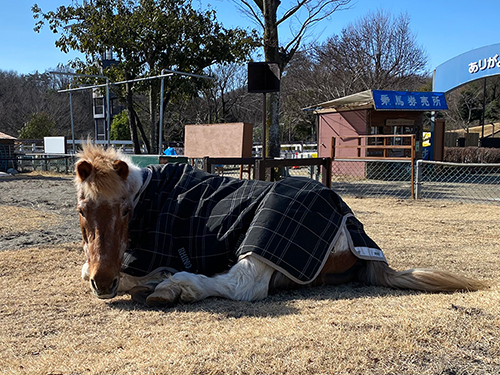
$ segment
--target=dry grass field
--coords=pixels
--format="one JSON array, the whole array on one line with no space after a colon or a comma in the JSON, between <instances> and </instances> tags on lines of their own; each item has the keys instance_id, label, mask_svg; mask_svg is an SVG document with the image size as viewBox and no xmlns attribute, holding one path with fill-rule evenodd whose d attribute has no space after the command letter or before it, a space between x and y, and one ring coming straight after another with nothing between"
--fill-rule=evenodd
<instances>
[{"instance_id":1,"label":"dry grass field","mask_svg":"<svg viewBox=\"0 0 500 375\"><path fill-rule=\"evenodd\" d=\"M84 257L77 243L0 250L0 374L322 374L436 374L455 375L500 373L500 289L496 284L490 290L470 293L428 294L352 284L340 287L324 287L294 291L270 297L263 301L251 303L212 299L193 304L161 309L146 308L133 303L126 295L110 301L98 301L79 278ZM382 248L394 268L428 267L443 268L482 279L500 279L500 207L466 205L440 202L381 199L346 199L369 233ZM12 208L0 206L0 234L8 232L16 215L23 218L25 229L37 230L41 220L48 226L57 221L57 213L50 215L29 209L13 213Z\"/></svg>"}]
</instances>

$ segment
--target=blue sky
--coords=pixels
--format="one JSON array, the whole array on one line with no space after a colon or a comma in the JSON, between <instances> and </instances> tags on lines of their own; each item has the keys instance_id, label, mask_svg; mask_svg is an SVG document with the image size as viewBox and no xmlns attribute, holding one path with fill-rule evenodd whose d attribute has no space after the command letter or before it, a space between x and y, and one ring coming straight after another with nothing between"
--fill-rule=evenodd
<instances>
[{"instance_id":1,"label":"blue sky","mask_svg":"<svg viewBox=\"0 0 500 375\"><path fill-rule=\"evenodd\" d=\"M470 1L458 0L352 0L350 9L335 13L330 20L325 21L314 30L313 36L320 41L334 34L339 34L343 27L372 11L383 9L394 15L404 12L409 14L411 21L411 29L416 35L417 41L427 52L429 59L429 69L433 69L438 65L460 54L476 48L500 42L500 1L496 0ZM30 7L36 2L44 11L54 10L60 5L70 5L72 0L0 0L0 71L15 71L21 74L46 71L77 56L76 53L63 54L53 45L57 37L45 26L39 34L33 31L34 21ZM217 11L219 21L226 27L248 27L253 25L244 15L240 14L234 4L229 0L193 0L194 7L209 5ZM280 30L280 38L286 39L286 30ZM283 0L284 5L291 0Z\"/></svg>"}]
</instances>

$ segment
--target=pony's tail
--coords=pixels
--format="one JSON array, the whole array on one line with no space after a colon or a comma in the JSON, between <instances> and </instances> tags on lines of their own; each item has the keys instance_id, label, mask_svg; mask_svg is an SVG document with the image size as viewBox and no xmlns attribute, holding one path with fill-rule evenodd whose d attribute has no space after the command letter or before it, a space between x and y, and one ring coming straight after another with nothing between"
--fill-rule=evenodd
<instances>
[{"instance_id":1,"label":"pony's tail","mask_svg":"<svg viewBox=\"0 0 500 375\"><path fill-rule=\"evenodd\" d=\"M371 285L382 286L400 289L407 289L431 292L475 291L490 288L489 283L457 275L450 272L437 270L417 268L404 271L396 271L389 267L385 262L377 261L367 261L366 265L359 275L361 281Z\"/></svg>"}]
</instances>

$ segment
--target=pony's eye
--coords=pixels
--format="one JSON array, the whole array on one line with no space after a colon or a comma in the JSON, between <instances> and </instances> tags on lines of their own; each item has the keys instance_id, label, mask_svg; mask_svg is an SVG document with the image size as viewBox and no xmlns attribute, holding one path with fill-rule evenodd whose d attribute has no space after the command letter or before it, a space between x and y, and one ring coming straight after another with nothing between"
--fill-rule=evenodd
<instances>
[{"instance_id":1,"label":"pony's eye","mask_svg":"<svg viewBox=\"0 0 500 375\"><path fill-rule=\"evenodd\" d=\"M122 213L122 216L125 217L129 215L131 211L131 210L127 208L128 209L124 209Z\"/></svg>"}]
</instances>

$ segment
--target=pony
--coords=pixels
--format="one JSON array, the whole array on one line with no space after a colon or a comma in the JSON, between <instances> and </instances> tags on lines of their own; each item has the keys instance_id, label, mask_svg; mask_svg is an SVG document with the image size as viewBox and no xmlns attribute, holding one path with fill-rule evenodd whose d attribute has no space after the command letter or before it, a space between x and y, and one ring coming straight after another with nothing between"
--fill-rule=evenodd
<instances>
[{"instance_id":1,"label":"pony","mask_svg":"<svg viewBox=\"0 0 500 375\"><path fill-rule=\"evenodd\" d=\"M170 306L179 302L188 303L211 297L221 297L233 300L252 301L264 299L270 294L303 286L337 285L356 282L377 286L433 292L473 291L488 288L488 283L445 271L421 268L399 271L390 268L381 250L364 233L363 228L346 205L333 191L310 179L291 177L283 184L269 182L242 180L212 175L178 163L142 168L132 163L128 156L112 148L107 149L87 143L79 154L75 167L76 174L77 206L86 261L82 268L82 278L89 283L91 291L100 299L109 299L121 294L129 293L133 300L151 306ZM289 248L298 248L289 259L269 260L265 254ZM238 249L237 254L222 252L210 255L211 248ZM168 172L167 182L159 175L151 176L155 170ZM295 196L289 205L282 200L291 190ZM154 196L165 196L163 203L155 203L147 191ZM361 245L353 244L359 234L365 240ZM181 201L190 208L182 214ZM203 256L193 255L192 247L201 252ZM311 195L310 189L320 191L320 195ZM299 228L297 216L303 217ZM293 237L297 243L285 242ZM266 211L266 207L273 202L274 206ZM313 256L305 257L305 252L311 252ZM267 250L258 252L259 245ZM141 253L133 249L146 248ZM161 205L167 212L159 212ZM276 228L284 228L281 235ZM155 235L160 230L166 234ZM229 189L230 193L220 193Z\"/></svg>"}]
</instances>

